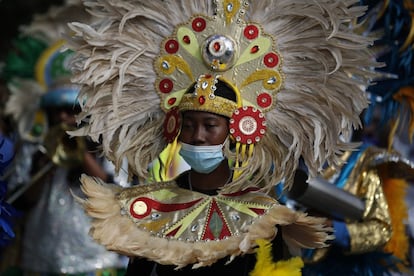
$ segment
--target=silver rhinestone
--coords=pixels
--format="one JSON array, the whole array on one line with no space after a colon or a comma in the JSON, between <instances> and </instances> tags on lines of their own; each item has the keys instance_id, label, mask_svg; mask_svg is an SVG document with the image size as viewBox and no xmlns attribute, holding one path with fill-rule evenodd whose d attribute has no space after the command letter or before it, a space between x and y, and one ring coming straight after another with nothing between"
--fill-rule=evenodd
<instances>
[{"instance_id":1,"label":"silver rhinestone","mask_svg":"<svg viewBox=\"0 0 414 276\"><path fill-rule=\"evenodd\" d=\"M208 83L209 82L205 81L201 84L203 85L201 86L204 91L208 86Z\"/></svg>"},{"instance_id":2,"label":"silver rhinestone","mask_svg":"<svg viewBox=\"0 0 414 276\"><path fill-rule=\"evenodd\" d=\"M163 61L162 63L162 67L165 69L169 69L170 67L169 63L167 61Z\"/></svg>"},{"instance_id":3,"label":"silver rhinestone","mask_svg":"<svg viewBox=\"0 0 414 276\"><path fill-rule=\"evenodd\" d=\"M152 213L151 215L151 219L154 220L155 220L161 217L161 214L157 213Z\"/></svg>"},{"instance_id":4,"label":"silver rhinestone","mask_svg":"<svg viewBox=\"0 0 414 276\"><path fill-rule=\"evenodd\" d=\"M239 221L240 220L240 216L237 214L232 214L231 217L232 220L235 221Z\"/></svg>"},{"instance_id":5,"label":"silver rhinestone","mask_svg":"<svg viewBox=\"0 0 414 276\"><path fill-rule=\"evenodd\" d=\"M273 77L269 78L267 82L268 84L272 84L276 83L277 80L276 77Z\"/></svg>"},{"instance_id":6,"label":"silver rhinestone","mask_svg":"<svg viewBox=\"0 0 414 276\"><path fill-rule=\"evenodd\" d=\"M232 12L233 10L233 4L231 3L227 5L227 10L228 12Z\"/></svg>"}]
</instances>

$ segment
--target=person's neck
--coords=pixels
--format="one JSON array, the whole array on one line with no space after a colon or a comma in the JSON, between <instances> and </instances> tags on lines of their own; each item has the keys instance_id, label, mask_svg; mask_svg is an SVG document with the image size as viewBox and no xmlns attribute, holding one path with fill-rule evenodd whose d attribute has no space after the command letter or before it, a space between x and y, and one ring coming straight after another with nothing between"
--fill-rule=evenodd
<instances>
[{"instance_id":1,"label":"person's neck","mask_svg":"<svg viewBox=\"0 0 414 276\"><path fill-rule=\"evenodd\" d=\"M201 173L191 170L189 174L189 181L193 189L204 190L216 190L228 183L231 179L231 172L227 160L223 160L221 164L212 172L208 174Z\"/></svg>"}]
</instances>

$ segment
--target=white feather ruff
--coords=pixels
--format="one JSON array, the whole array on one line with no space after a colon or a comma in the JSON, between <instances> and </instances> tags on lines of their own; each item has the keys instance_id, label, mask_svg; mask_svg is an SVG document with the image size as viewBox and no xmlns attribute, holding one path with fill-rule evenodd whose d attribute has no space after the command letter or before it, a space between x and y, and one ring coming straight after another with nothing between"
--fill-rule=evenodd
<instances>
[{"instance_id":1,"label":"white feather ruff","mask_svg":"<svg viewBox=\"0 0 414 276\"><path fill-rule=\"evenodd\" d=\"M274 225L280 225L285 242L291 252L298 253L301 248L318 248L326 246L326 241L333 238L326 231L332 230L323 226L324 218L309 217L302 213L293 211L282 205L276 205L268 210L266 214L257 219L245 229L240 229L240 235L217 241L190 242L163 238L141 229L127 215L122 215L120 203L117 198L122 188L116 185L103 183L100 179L83 175L81 178L83 191L88 199L76 198L84 207L87 214L93 218L92 227L90 233L95 240L110 250L129 256L143 256L161 264L176 265L178 269L192 263L193 268L210 265L222 258L229 256L231 261L234 257L247 253L251 253L256 244L256 239L272 239L276 234L277 229Z\"/></svg>"}]
</instances>

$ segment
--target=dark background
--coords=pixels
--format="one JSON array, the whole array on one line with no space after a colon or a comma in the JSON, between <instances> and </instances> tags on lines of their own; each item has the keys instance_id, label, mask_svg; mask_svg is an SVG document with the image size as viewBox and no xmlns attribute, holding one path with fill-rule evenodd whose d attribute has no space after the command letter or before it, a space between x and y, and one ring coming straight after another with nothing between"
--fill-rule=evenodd
<instances>
[{"instance_id":1,"label":"dark background","mask_svg":"<svg viewBox=\"0 0 414 276\"><path fill-rule=\"evenodd\" d=\"M20 25L25 25L30 23L34 14L38 13L42 13L46 12L48 8L52 5L60 5L65 2L62 0L0 0L0 60L3 60L7 53L11 45L13 38L17 36Z\"/></svg>"}]
</instances>

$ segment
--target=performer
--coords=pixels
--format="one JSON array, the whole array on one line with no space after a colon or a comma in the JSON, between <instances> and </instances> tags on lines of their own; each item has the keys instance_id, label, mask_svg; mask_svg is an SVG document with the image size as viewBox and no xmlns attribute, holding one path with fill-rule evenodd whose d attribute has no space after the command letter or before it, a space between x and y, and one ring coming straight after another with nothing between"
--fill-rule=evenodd
<instances>
[{"instance_id":1,"label":"performer","mask_svg":"<svg viewBox=\"0 0 414 276\"><path fill-rule=\"evenodd\" d=\"M282 263L263 265L265 259L260 253L253 265L249 262L257 246L271 242L277 261L300 253L301 248L324 247L332 237L323 220L290 210L267 193L284 178L289 189L301 155L313 176L326 164L340 164L339 154L355 146L339 139L339 135L348 136L353 128L359 125L359 114L368 104L363 90L377 74L372 69L377 65L368 49L370 39L352 32L347 24L364 13L365 8L340 1L125 1L113 3L98 0L86 2L89 10L102 21L95 26L73 22L70 27L75 35L71 42L78 55L74 61L74 82L83 85L80 96L83 108L78 121L87 124L70 134L91 136L94 141L102 141L104 153L117 167L125 156L128 161L131 175L138 175L143 183L149 176L149 166L163 150L167 153L166 161L159 161L159 174L150 178L162 180L124 189L109 186L97 178L82 176L83 189L88 198L80 201L89 215L94 218L91 235L109 249L132 257L128 272L146 275L175 275L195 269L194 273L236 272L241 275L269 273L269 268L279 270ZM170 164L178 152L192 169L173 179L169 178ZM298 262L292 268L297 274L302 264ZM289 250L288 257L283 251L284 245ZM143 271L149 261L148 272Z\"/></svg>"},{"instance_id":2,"label":"performer","mask_svg":"<svg viewBox=\"0 0 414 276\"><path fill-rule=\"evenodd\" d=\"M368 3L372 11L376 13L375 20L371 20L371 32L376 32L383 35L373 45L379 59L386 64L380 71L392 76L375 84L367 89L371 98L371 103L365 117L365 124L370 125L374 117L373 114L378 114L379 120L377 127L377 132L386 134L378 140L382 140L382 147L387 148L389 152L399 151L405 162L410 154L400 145L411 144L414 130L414 107L413 103L414 93L414 77L412 73L413 59L413 20L412 15L414 10L413 1L363 1ZM385 252L392 254L393 261L388 260L388 263L399 263L397 268L404 274L407 268L412 269L412 262L410 258L409 238L410 234L407 230L406 225L408 218L408 206L412 204L407 196L413 182L412 175L412 159L409 164L404 165L405 171L397 176L385 179L383 187L388 202L393 232L391 239L384 248Z\"/></svg>"},{"instance_id":3,"label":"performer","mask_svg":"<svg viewBox=\"0 0 414 276\"><path fill-rule=\"evenodd\" d=\"M369 273L376 275L382 275L401 271L396 265L403 264L405 259L398 259L400 252L406 252L407 244L401 244L401 233L399 225L403 225L403 220L396 220L397 218L390 215L390 204L396 204L395 199L404 200L404 196L401 197L399 183L405 179L414 179L414 164L401 156L398 152L376 147L375 145L364 143L357 150L345 153L343 157L346 162L338 173L337 169L327 168L319 177L308 179L304 172L299 172L296 179L303 183L296 183L288 194L288 200L294 199L310 213L328 218L329 224L333 226L335 235L330 248L304 251L305 266L303 270L303 275L365 275ZM391 252L389 245L392 241L402 246ZM389 198L390 194L396 198ZM405 210L397 208L400 212ZM399 213L399 218L404 215Z\"/></svg>"},{"instance_id":4,"label":"performer","mask_svg":"<svg viewBox=\"0 0 414 276\"><path fill-rule=\"evenodd\" d=\"M335 233L335 239L332 247L328 250L307 251L308 263L303 270L305 275L390 275L394 273L405 273L411 265L409 259L409 239L405 224L408 218L408 213L405 198L409 184L413 179L413 163L404 156L408 155L395 146L394 137L402 137L408 142L412 136L413 93L412 84L414 78L411 72L413 52L412 43L412 1L360 1L369 4L369 13L357 24L365 34L380 33L380 38L376 40L372 48L380 60L387 64L378 70L391 77L380 80L368 88L368 94L372 102L364 115L364 129L354 135L354 141L358 142L363 141L356 151L345 153L343 157L346 162L338 173L330 167L316 179L309 180L307 193L294 188L290 192L296 191L295 198L309 209L313 209L332 220ZM348 203L344 198L349 198Z\"/></svg>"},{"instance_id":5,"label":"performer","mask_svg":"<svg viewBox=\"0 0 414 276\"><path fill-rule=\"evenodd\" d=\"M90 219L75 201L71 193L81 195L79 180L81 173L87 173L111 182L111 173L103 168L103 160L99 157L96 143L92 143L83 137L70 138L65 131L76 126L75 115L81 110L77 98L79 87L70 83L71 72L67 66L73 52L67 49L61 35L67 20L74 19L87 21L88 16L80 3L72 1L66 5L51 8L48 13L35 17L34 21L21 32L26 42L17 54L26 58L21 64L35 60L35 65L32 69L32 79L18 75L11 76L9 83L11 94L6 105L6 113L12 117L18 131L19 141L22 145L19 149L19 161L28 165L25 171L16 171L16 177L30 180L21 185L8 196L8 201L25 213L21 224L22 236L18 267L24 275L99 275L107 273L113 275L123 274L126 265L120 255L108 251L89 236ZM43 46L43 51L37 51L39 45ZM9 64L9 69L17 64ZM40 53L40 56L31 56L36 53Z\"/></svg>"}]
</instances>

